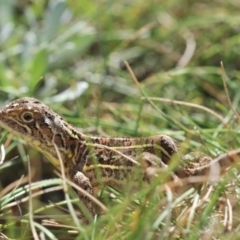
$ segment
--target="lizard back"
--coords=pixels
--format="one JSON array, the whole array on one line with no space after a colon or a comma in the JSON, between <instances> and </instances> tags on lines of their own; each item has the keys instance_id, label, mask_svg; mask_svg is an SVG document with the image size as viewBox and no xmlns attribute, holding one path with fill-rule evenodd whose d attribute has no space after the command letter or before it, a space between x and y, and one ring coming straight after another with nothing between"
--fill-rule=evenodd
<instances>
[{"instance_id":1,"label":"lizard back","mask_svg":"<svg viewBox=\"0 0 240 240\"><path fill-rule=\"evenodd\" d=\"M89 178L93 185L96 178L96 169L100 171L104 182L114 182L111 185L122 182L126 175L133 172L133 166L136 165L137 156L143 152L147 152L161 157L164 162L168 161L171 155L178 151L172 138L165 135L159 135L146 138L114 137L99 137L87 136L82 133L64 120L49 107L36 99L25 97L14 101L3 108L0 112L0 126L22 139L45 155L56 167L60 167L58 151L63 162L66 173L71 176L75 170L79 170L84 172Z\"/></svg>"}]
</instances>

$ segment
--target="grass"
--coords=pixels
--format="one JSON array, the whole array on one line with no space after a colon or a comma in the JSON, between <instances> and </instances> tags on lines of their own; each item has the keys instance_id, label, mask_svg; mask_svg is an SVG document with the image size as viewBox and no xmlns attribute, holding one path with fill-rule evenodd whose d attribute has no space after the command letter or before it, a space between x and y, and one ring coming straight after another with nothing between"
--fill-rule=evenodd
<instances>
[{"instance_id":1,"label":"grass","mask_svg":"<svg viewBox=\"0 0 240 240\"><path fill-rule=\"evenodd\" d=\"M148 1L134 0L130 3L126 1L103 1L99 2L81 1L40 0L38 1L0 1L0 107L21 96L33 96L45 102L69 122L78 127L86 134L116 136L147 136L157 134L166 134L178 141L183 152L202 151L214 157L229 150L238 148L240 128L235 115L228 105L222 82L220 62L224 63L229 94L234 108L238 113L240 68L239 63L239 4L235 0L206 2L192 1ZM176 189L164 184L163 176L134 194L124 191L119 192L113 189L103 189L101 199L108 208L107 213L91 221L90 225L84 226L78 221L81 205L71 187L67 188L68 197L61 191L63 187L62 180L54 174L54 168L38 153L24 145L21 141L2 131L0 143L4 144L6 153L4 164L0 166L0 231L9 239L35 239L40 236L45 239L137 239L238 239L240 223L238 170L229 171L216 186L205 184L201 189L188 186ZM129 63L140 84L134 82L124 62ZM28 177L28 158L30 160L33 177L30 185ZM215 115L201 108L209 108ZM29 200L33 205L29 212ZM29 198L29 183L32 194ZM185 106L175 101L183 101ZM174 100L169 102L160 98Z\"/></svg>"}]
</instances>

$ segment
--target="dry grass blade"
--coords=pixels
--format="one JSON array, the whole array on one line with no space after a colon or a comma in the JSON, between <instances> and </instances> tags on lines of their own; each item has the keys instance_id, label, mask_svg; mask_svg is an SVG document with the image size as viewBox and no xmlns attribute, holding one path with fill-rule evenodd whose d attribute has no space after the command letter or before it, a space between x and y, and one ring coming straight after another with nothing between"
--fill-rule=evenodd
<instances>
[{"instance_id":1,"label":"dry grass blade","mask_svg":"<svg viewBox=\"0 0 240 240\"><path fill-rule=\"evenodd\" d=\"M4 145L1 145L0 148L0 154L1 158L0 161L0 165L3 164L5 157L6 153L5 155L5 150Z\"/></svg>"},{"instance_id":2,"label":"dry grass blade","mask_svg":"<svg viewBox=\"0 0 240 240\"><path fill-rule=\"evenodd\" d=\"M178 219L177 226L180 227L184 226L186 223L190 221L189 218L190 215L193 214L194 211L198 208L199 208L205 203L209 200L210 196L213 191L213 186L210 186L207 192L203 197L202 199L198 199L195 203L186 210L182 216Z\"/></svg>"},{"instance_id":3,"label":"dry grass blade","mask_svg":"<svg viewBox=\"0 0 240 240\"><path fill-rule=\"evenodd\" d=\"M228 214L225 215L229 216L225 219L227 220L226 223L226 229L227 231L231 231L232 230L233 218L233 212L231 203L227 197L226 202L227 204L226 209L226 210Z\"/></svg>"},{"instance_id":4,"label":"dry grass blade","mask_svg":"<svg viewBox=\"0 0 240 240\"><path fill-rule=\"evenodd\" d=\"M55 186L47 189L46 189L38 191L39 192L32 193L31 197L33 198L39 196L40 196L47 193L54 192L64 189L60 186ZM4 209L9 209L7 208L13 207L19 204L29 201L29 196L26 197L21 199L21 200L9 203L2 207L2 211Z\"/></svg>"},{"instance_id":5,"label":"dry grass blade","mask_svg":"<svg viewBox=\"0 0 240 240\"><path fill-rule=\"evenodd\" d=\"M92 195L87 192L79 186L73 182L69 180L66 177L65 179L66 183L73 187L74 188L78 191L85 195L87 197L96 204L98 205L103 212L107 212L108 211L107 207L103 204L97 199ZM56 173L58 176L62 178L62 176L60 174Z\"/></svg>"},{"instance_id":6,"label":"dry grass blade","mask_svg":"<svg viewBox=\"0 0 240 240\"><path fill-rule=\"evenodd\" d=\"M32 196L31 181L33 174L32 176L31 169L30 161L28 158L28 164L29 180L28 178L29 182L29 218L31 229L33 236L33 237L35 240L39 240L39 239L35 226L33 218L33 213Z\"/></svg>"},{"instance_id":7,"label":"dry grass blade","mask_svg":"<svg viewBox=\"0 0 240 240\"><path fill-rule=\"evenodd\" d=\"M129 147L130 146L124 147L109 147L105 145L94 143L95 144L87 143L85 144L92 147L95 147L104 148L112 151L118 154L119 155L120 155L124 158L130 161L136 165L140 165L139 162L138 162L132 158L128 156L117 150L118 149L130 149L132 147L132 148L136 148L136 146L132 145L134 146ZM139 146L139 148L143 148L143 146Z\"/></svg>"},{"instance_id":8,"label":"dry grass blade","mask_svg":"<svg viewBox=\"0 0 240 240\"><path fill-rule=\"evenodd\" d=\"M155 101L165 102L170 104L174 104L183 105L189 107L191 107L203 110L211 114L215 117L220 120L222 124L226 127L228 126L223 117L218 114L212 110L204 106L197 104L191 103L175 100L163 98L153 97L148 97L147 100L150 100L148 99ZM147 99L144 97L140 98L143 99Z\"/></svg>"},{"instance_id":9,"label":"dry grass blade","mask_svg":"<svg viewBox=\"0 0 240 240\"><path fill-rule=\"evenodd\" d=\"M0 198L2 197L9 192L12 191L20 186L28 182L29 180L29 175L25 176L26 177L22 176L19 180L17 180L14 182L10 184L2 190L0 194Z\"/></svg>"},{"instance_id":10,"label":"dry grass blade","mask_svg":"<svg viewBox=\"0 0 240 240\"><path fill-rule=\"evenodd\" d=\"M67 205L72 216L75 224L78 228L80 230L83 232L84 232L84 230L80 224L80 223L75 213L73 206L72 206L70 198L68 192L67 179L65 173L65 171L61 156L57 146L56 145L53 137L53 139L52 143L54 147L58 157L60 164L61 176L63 180L63 189L66 201L67 201Z\"/></svg>"},{"instance_id":11,"label":"dry grass blade","mask_svg":"<svg viewBox=\"0 0 240 240\"><path fill-rule=\"evenodd\" d=\"M233 112L236 116L238 120L240 120L240 116L239 115L233 107L228 91L226 80L226 76L224 68L223 62L220 63L221 65L222 79L224 87L225 93L226 94L229 106L232 110Z\"/></svg>"}]
</instances>

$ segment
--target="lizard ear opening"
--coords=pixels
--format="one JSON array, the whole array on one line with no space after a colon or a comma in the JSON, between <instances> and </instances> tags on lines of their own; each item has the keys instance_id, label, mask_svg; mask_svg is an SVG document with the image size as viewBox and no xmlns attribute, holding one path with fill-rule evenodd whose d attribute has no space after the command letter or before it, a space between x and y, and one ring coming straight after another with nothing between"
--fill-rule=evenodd
<instances>
[{"instance_id":1,"label":"lizard ear opening","mask_svg":"<svg viewBox=\"0 0 240 240\"><path fill-rule=\"evenodd\" d=\"M35 120L34 119L34 118L32 113L27 111L28 112L24 112L21 114L21 118L24 122L29 123Z\"/></svg>"}]
</instances>

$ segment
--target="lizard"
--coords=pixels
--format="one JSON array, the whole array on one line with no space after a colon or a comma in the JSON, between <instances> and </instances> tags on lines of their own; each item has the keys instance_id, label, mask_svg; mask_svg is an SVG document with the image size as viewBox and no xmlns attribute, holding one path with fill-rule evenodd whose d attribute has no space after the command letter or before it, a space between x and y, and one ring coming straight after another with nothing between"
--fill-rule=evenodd
<instances>
[{"instance_id":1,"label":"lizard","mask_svg":"<svg viewBox=\"0 0 240 240\"><path fill-rule=\"evenodd\" d=\"M142 176L143 180L149 181L151 177L147 174L149 169L159 169L169 164L171 159L175 156L178 156L178 149L176 143L170 136L164 135L156 135L143 138L123 137L115 137L87 136L65 121L49 107L37 99L27 97L23 97L11 102L0 110L0 126L14 135L22 139L45 156L55 167L60 168L60 158L63 163L65 172L68 178L90 194L94 195L93 189L103 185L107 185L115 188L119 188L128 182L130 176L141 166ZM231 165L239 160L240 152L240 148L221 155L213 161L211 157L201 153L188 154L180 157L180 161L185 161L184 165L180 164L174 173L181 178L192 176L206 175L212 168L211 166L218 166L219 172L223 172ZM92 215L95 213L93 204L85 194L81 192L77 192L80 199Z\"/></svg>"}]
</instances>

